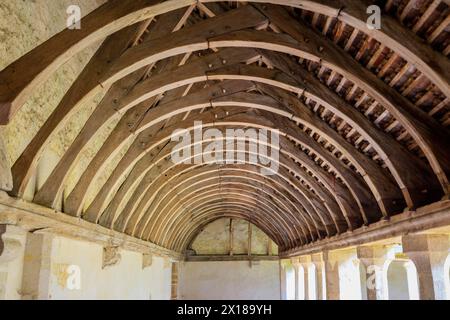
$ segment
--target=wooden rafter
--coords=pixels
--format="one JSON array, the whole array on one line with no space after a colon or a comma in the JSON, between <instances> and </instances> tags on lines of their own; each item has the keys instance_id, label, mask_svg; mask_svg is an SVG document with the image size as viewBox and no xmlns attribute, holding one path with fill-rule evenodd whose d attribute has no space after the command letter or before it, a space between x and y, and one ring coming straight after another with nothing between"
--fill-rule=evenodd
<instances>
[{"instance_id":1,"label":"wooden rafter","mask_svg":"<svg viewBox=\"0 0 450 320\"><path fill-rule=\"evenodd\" d=\"M65 96L13 165L13 196L22 197L36 170L40 158L50 139L80 107L83 102L103 90L105 96L44 183L35 193L33 202L57 209L61 206L65 213L179 252L185 250L201 226L220 217L243 218L256 224L278 244L282 252L297 252L347 231L357 231L399 214L433 202L450 193L450 145L448 101L450 95L447 27L449 17L441 16L435 24L429 23L446 4L431 0L424 9L416 8L414 0L404 4L395 18L383 13L381 30L368 30L366 25L368 1L335 0L295 1L239 1L236 10L215 0L123 1L111 0L82 19L83 28L79 31L65 30L42 44L0 72L0 124L6 124L37 87L68 59L95 41L104 41ZM263 128L281 133L277 173L267 177L260 173L260 165L237 164L177 165L170 161L171 133L178 128L192 129L193 121L203 121L205 127ZM120 117L119 122L90 162L67 197L63 196L67 179L89 142L96 140L99 130L114 117ZM96 185L113 159L128 144L128 149L114 167L103 185ZM391 13L397 6L390 1L384 10ZM95 190L95 197L88 199Z\"/></svg>"}]
</instances>

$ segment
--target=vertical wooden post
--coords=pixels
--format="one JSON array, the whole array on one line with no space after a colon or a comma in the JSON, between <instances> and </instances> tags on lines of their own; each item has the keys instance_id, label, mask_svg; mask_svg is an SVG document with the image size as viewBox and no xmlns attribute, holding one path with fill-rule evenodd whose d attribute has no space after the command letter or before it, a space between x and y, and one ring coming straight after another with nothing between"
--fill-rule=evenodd
<instances>
[{"instance_id":1,"label":"vertical wooden post","mask_svg":"<svg viewBox=\"0 0 450 320\"><path fill-rule=\"evenodd\" d=\"M252 258L251 260L252 252L252 225L249 221L248 223L248 251L249 263L250 269L252 266Z\"/></svg>"},{"instance_id":2,"label":"vertical wooden post","mask_svg":"<svg viewBox=\"0 0 450 320\"><path fill-rule=\"evenodd\" d=\"M229 255L232 256L233 256L233 219L230 219L229 232Z\"/></svg>"},{"instance_id":3,"label":"vertical wooden post","mask_svg":"<svg viewBox=\"0 0 450 320\"><path fill-rule=\"evenodd\" d=\"M248 226L248 256L251 256L252 254L252 225L249 221Z\"/></svg>"},{"instance_id":4,"label":"vertical wooden post","mask_svg":"<svg viewBox=\"0 0 450 320\"><path fill-rule=\"evenodd\" d=\"M177 300L178 298L178 263L173 261L172 266L171 287L171 300Z\"/></svg>"}]
</instances>

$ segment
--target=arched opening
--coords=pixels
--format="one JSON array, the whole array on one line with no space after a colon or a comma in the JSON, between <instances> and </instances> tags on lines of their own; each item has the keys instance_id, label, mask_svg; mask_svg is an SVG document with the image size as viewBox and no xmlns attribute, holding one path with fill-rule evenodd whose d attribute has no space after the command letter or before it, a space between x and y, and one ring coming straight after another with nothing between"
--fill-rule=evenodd
<instances>
[{"instance_id":1,"label":"arched opening","mask_svg":"<svg viewBox=\"0 0 450 320\"><path fill-rule=\"evenodd\" d=\"M314 264L310 264L308 267L308 300L316 300L318 299L317 294L317 283L316 272L316 268Z\"/></svg>"},{"instance_id":2,"label":"arched opening","mask_svg":"<svg viewBox=\"0 0 450 320\"><path fill-rule=\"evenodd\" d=\"M444 281L445 285L446 299L449 300L450 300L450 254L449 254L445 262L444 267Z\"/></svg>"},{"instance_id":3,"label":"arched opening","mask_svg":"<svg viewBox=\"0 0 450 320\"><path fill-rule=\"evenodd\" d=\"M295 271L293 267L292 266L288 266L285 270L286 284L286 299L289 300L295 300Z\"/></svg>"},{"instance_id":4,"label":"arched opening","mask_svg":"<svg viewBox=\"0 0 450 320\"><path fill-rule=\"evenodd\" d=\"M420 259L420 298L450 298L450 261L444 240L439 248L430 242L448 226L449 202L442 199L450 192L449 73L448 1L378 1L384 18L382 26L367 29L366 6L357 1L286 0L122 1L79 1L77 19L81 32L63 28L67 1L39 1L31 6L15 0L0 8L2 36L0 67L0 223L13 222L25 244L15 247L25 271L8 265L8 281L22 271L10 293L14 298L36 292L39 297L70 298L128 298L304 300L339 299L419 299L417 270L409 258ZM78 265L93 281L83 279L83 291L65 290L53 278L67 265ZM403 248L408 255L395 255ZM36 254L30 260L27 249Z\"/></svg>"},{"instance_id":5,"label":"arched opening","mask_svg":"<svg viewBox=\"0 0 450 320\"><path fill-rule=\"evenodd\" d=\"M386 262L384 271L385 291L385 300L419 300L419 289L418 284L417 271L413 262L409 260L391 260Z\"/></svg>"},{"instance_id":6,"label":"arched opening","mask_svg":"<svg viewBox=\"0 0 450 320\"><path fill-rule=\"evenodd\" d=\"M298 266L297 267L298 276L296 286L297 284L297 300L306 300L306 295L305 276L305 271L302 265Z\"/></svg>"}]
</instances>

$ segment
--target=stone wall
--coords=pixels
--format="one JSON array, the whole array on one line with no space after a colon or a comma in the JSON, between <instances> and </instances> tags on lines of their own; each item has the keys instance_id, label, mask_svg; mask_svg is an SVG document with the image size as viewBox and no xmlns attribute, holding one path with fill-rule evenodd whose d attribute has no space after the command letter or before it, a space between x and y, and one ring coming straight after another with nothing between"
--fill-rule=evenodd
<instances>
[{"instance_id":1,"label":"stone wall","mask_svg":"<svg viewBox=\"0 0 450 320\"><path fill-rule=\"evenodd\" d=\"M204 261L200 262L185 262L181 264L179 286L180 299L208 300L212 299L225 300L229 299L236 300L276 300L280 299L280 282L279 261L264 261L254 262L251 266L248 261Z\"/></svg>"},{"instance_id":2,"label":"stone wall","mask_svg":"<svg viewBox=\"0 0 450 320\"><path fill-rule=\"evenodd\" d=\"M225 255L229 254L230 248L230 219L226 218L219 219L209 224L200 232L191 245L191 249L193 249L197 255ZM233 254L236 255L248 254L248 222L240 219L233 219ZM277 245L262 231L254 225L252 223L252 238L251 236L252 255L268 255L269 240L271 242L272 252L273 255L278 255L278 250Z\"/></svg>"},{"instance_id":3,"label":"stone wall","mask_svg":"<svg viewBox=\"0 0 450 320\"><path fill-rule=\"evenodd\" d=\"M60 0L56 1L36 0L26 0L24 1L0 1L0 66L1 70L29 51L65 28L67 23L67 8L71 5L79 5L83 17L106 1L102 0ZM6 162L12 166L36 133L59 103L66 92L91 58L101 43L95 43L72 58L60 68L45 82L38 89L19 111L15 115L7 126L0 126L0 138L4 141ZM80 104L78 111L69 116L66 124L60 128L51 136L38 164L36 173L31 179L24 197L27 201L32 199L36 190L43 184L64 153L78 134L105 92L99 92L93 98ZM90 142L76 163L66 182L64 194L68 195L75 185L83 171L114 127L118 120L117 117L106 125L98 136ZM106 169L88 195L89 199L99 190L109 173Z\"/></svg>"},{"instance_id":4,"label":"stone wall","mask_svg":"<svg viewBox=\"0 0 450 320\"><path fill-rule=\"evenodd\" d=\"M2 237L5 250L0 256L0 299L28 300L33 299L45 300L50 299L100 299L114 299L163 300L170 299L171 281L171 261L167 258L156 256L149 257L137 252L113 248L110 252L99 244L48 234L28 233L19 227L8 225Z\"/></svg>"}]
</instances>

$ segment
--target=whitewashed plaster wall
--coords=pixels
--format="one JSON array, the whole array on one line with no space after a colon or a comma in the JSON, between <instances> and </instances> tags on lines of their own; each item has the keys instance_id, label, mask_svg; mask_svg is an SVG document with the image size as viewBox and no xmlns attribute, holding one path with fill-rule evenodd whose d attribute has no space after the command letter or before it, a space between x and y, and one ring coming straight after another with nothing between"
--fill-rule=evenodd
<instances>
[{"instance_id":1,"label":"whitewashed plaster wall","mask_svg":"<svg viewBox=\"0 0 450 320\"><path fill-rule=\"evenodd\" d=\"M230 218L220 218L204 227L194 240L190 247L194 250L197 255L226 255L229 253L230 237ZM233 219L233 255L239 255L248 254L248 222L241 219ZM251 251L252 255L267 255L269 241L271 242L272 252L273 256L278 254L278 247L265 233L256 226L252 224L251 245Z\"/></svg>"},{"instance_id":2,"label":"whitewashed plaster wall","mask_svg":"<svg viewBox=\"0 0 450 320\"><path fill-rule=\"evenodd\" d=\"M142 254L123 250L120 251L121 259L118 264L102 269L102 261L103 247L99 245L60 237L56 237L53 241L51 259L51 274L48 294L50 299L138 299L142 300L155 299L170 299L171 268L170 263L159 257L154 257L150 267L142 268ZM66 280L68 275L67 267L71 265L79 266L81 273L81 288L77 290L70 290L67 286Z\"/></svg>"},{"instance_id":3,"label":"whitewashed plaster wall","mask_svg":"<svg viewBox=\"0 0 450 320\"><path fill-rule=\"evenodd\" d=\"M143 254L119 249L121 259L117 264L103 268L103 246L95 243L76 240L58 236L30 234L18 227L8 226L7 230L2 237L6 247L0 257L0 299L14 300L27 299L60 299L64 300L81 299L112 299L165 300L170 299L171 291L171 261L165 258L153 256L151 265L143 268ZM79 281L74 279L78 273ZM75 273L73 268L79 271Z\"/></svg>"},{"instance_id":4,"label":"whitewashed plaster wall","mask_svg":"<svg viewBox=\"0 0 450 320\"><path fill-rule=\"evenodd\" d=\"M179 299L206 300L214 299L221 300L233 299L238 300L280 300L280 282L279 261L261 261L250 266L248 261L219 261L221 262L209 261L195 262L185 262L181 264L179 283Z\"/></svg>"},{"instance_id":5,"label":"whitewashed plaster wall","mask_svg":"<svg viewBox=\"0 0 450 320\"><path fill-rule=\"evenodd\" d=\"M0 59L0 71L32 49L50 38L57 33L66 28L68 15L67 8L72 5L78 5L81 10L81 15L85 16L107 0L60 0L56 1L38 0L25 0L23 1L0 1ZM0 127L0 137L5 145L5 157L8 164L12 166L49 116L98 48L102 42L98 42L91 45L65 63L46 81L39 86L25 104L13 117L8 125ZM43 150L35 172L32 176L23 197L27 200L32 200L36 190L41 187L65 152L78 134L106 91L101 90L92 97L81 102L76 111L68 117L67 122L53 133ZM100 130L100 134L89 142L75 163L65 182L64 196L66 197L78 182L80 176L115 126L119 119L117 115ZM114 164L118 162L130 144L126 144L113 163L105 167L105 172L102 172L88 191L88 205L110 174Z\"/></svg>"},{"instance_id":6,"label":"whitewashed plaster wall","mask_svg":"<svg viewBox=\"0 0 450 320\"><path fill-rule=\"evenodd\" d=\"M359 261L357 258L356 250L351 249L349 250L342 250L332 253L340 257L338 258L339 267L339 278L340 296L340 300L359 300L363 299L363 289L366 290L362 286L362 281L360 265Z\"/></svg>"}]
</instances>

